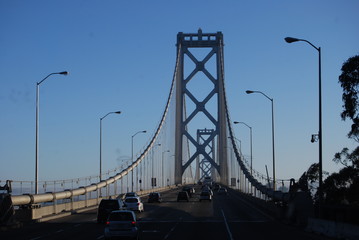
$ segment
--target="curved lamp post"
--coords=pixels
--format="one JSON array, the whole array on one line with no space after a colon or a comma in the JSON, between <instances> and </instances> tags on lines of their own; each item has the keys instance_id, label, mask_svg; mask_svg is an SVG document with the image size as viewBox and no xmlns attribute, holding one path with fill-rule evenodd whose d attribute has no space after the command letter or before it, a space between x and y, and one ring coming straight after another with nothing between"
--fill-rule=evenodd
<instances>
[{"instance_id":1,"label":"curved lamp post","mask_svg":"<svg viewBox=\"0 0 359 240\"><path fill-rule=\"evenodd\" d=\"M131 157L132 155L131 160L132 158L132 164L134 163L133 154L133 142L134 142L133 140L136 135L140 133L146 133L146 130L142 130L144 131L140 131L136 132L133 136L132 134L131 141L131 146L132 152ZM133 192L134 185L133 176L133 170L132 168L131 181L132 179L131 191Z\"/></svg>"},{"instance_id":2,"label":"curved lamp post","mask_svg":"<svg viewBox=\"0 0 359 240\"><path fill-rule=\"evenodd\" d=\"M107 113L104 117L100 118L100 183L102 180L102 120L110 114L121 114L121 111L117 111L115 112L111 112Z\"/></svg>"},{"instance_id":3,"label":"curved lamp post","mask_svg":"<svg viewBox=\"0 0 359 240\"><path fill-rule=\"evenodd\" d=\"M236 124L243 124L249 128L250 130L250 152L251 158L250 156L251 160L251 176L252 174L252 159L253 161L252 156L252 127L251 127L245 123L243 122L234 121L233 123Z\"/></svg>"},{"instance_id":4,"label":"curved lamp post","mask_svg":"<svg viewBox=\"0 0 359 240\"><path fill-rule=\"evenodd\" d=\"M287 43L291 43L301 41L305 42L312 46L312 47L318 51L319 59L318 58L319 78L318 80L319 84L319 112L319 129L318 133L319 151L319 185L318 189L319 195L319 206L321 206L323 200L322 181L322 106L321 77L321 48L317 47L307 40L290 37L286 37L285 40Z\"/></svg>"},{"instance_id":5,"label":"curved lamp post","mask_svg":"<svg viewBox=\"0 0 359 240\"><path fill-rule=\"evenodd\" d=\"M167 151L163 151L162 154L162 187L166 186L165 185L165 181L163 180L165 180L164 173L164 153L169 152L171 151L169 150L165 150Z\"/></svg>"},{"instance_id":6,"label":"curved lamp post","mask_svg":"<svg viewBox=\"0 0 359 240\"><path fill-rule=\"evenodd\" d=\"M153 157L154 153L153 152L155 147L157 146L161 146L161 143L157 143L159 144L154 145L151 150L152 150L152 170L151 185L152 189L155 185L154 182L154 155Z\"/></svg>"},{"instance_id":7,"label":"curved lamp post","mask_svg":"<svg viewBox=\"0 0 359 240\"><path fill-rule=\"evenodd\" d=\"M39 148L39 88L40 84L46 80L46 79L52 75L58 74L63 75L68 75L68 73L67 71L63 71L61 72L57 72L48 74L48 75L39 82L36 83L36 134L35 153L35 194L38 194L38 164L39 158L38 154Z\"/></svg>"},{"instance_id":8,"label":"curved lamp post","mask_svg":"<svg viewBox=\"0 0 359 240\"><path fill-rule=\"evenodd\" d=\"M273 167L273 188L274 192L276 190L276 186L275 181L276 183L275 172L275 149L274 126L274 99L267 96L267 95L260 91L255 91L247 90L246 93L249 94L255 93L259 93L266 97L267 99L271 101L272 117L272 149Z\"/></svg>"}]
</instances>

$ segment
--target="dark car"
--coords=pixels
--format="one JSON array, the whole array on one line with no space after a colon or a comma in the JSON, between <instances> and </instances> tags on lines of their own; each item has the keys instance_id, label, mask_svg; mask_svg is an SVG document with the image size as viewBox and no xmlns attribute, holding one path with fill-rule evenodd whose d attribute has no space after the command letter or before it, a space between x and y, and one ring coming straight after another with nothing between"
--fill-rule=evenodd
<instances>
[{"instance_id":1,"label":"dark car","mask_svg":"<svg viewBox=\"0 0 359 240\"><path fill-rule=\"evenodd\" d=\"M201 193L199 199L200 203L203 199L204 200L212 201L212 194L211 196L210 192L206 191L202 192Z\"/></svg>"},{"instance_id":2,"label":"dark car","mask_svg":"<svg viewBox=\"0 0 359 240\"><path fill-rule=\"evenodd\" d=\"M102 199L99 205L97 215L97 222L99 223L105 223L110 213L115 210L119 210L126 209L126 208L123 201L120 199Z\"/></svg>"},{"instance_id":3,"label":"dark car","mask_svg":"<svg viewBox=\"0 0 359 240\"><path fill-rule=\"evenodd\" d=\"M187 186L184 186L182 189L182 191L186 191L187 192L189 197L192 197L192 192L191 187Z\"/></svg>"},{"instance_id":4,"label":"dark car","mask_svg":"<svg viewBox=\"0 0 359 240\"><path fill-rule=\"evenodd\" d=\"M219 195L228 195L227 190L226 188L222 187L221 188L220 187L218 191L217 191Z\"/></svg>"},{"instance_id":5,"label":"dark car","mask_svg":"<svg viewBox=\"0 0 359 240\"><path fill-rule=\"evenodd\" d=\"M148 203L158 202L158 203L162 202L162 199L160 193L156 192L152 192L154 193L150 193L148 197Z\"/></svg>"},{"instance_id":6,"label":"dark car","mask_svg":"<svg viewBox=\"0 0 359 240\"><path fill-rule=\"evenodd\" d=\"M188 203L189 199L189 196L187 191L181 191L180 193L179 191L177 198L177 202L182 201L187 201Z\"/></svg>"}]
</instances>

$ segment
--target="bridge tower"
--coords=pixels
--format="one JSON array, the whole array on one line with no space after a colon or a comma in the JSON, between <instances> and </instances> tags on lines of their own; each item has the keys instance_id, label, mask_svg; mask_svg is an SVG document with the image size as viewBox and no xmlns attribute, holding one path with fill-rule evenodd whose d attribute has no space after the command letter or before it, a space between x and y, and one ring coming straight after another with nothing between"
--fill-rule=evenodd
<instances>
[{"instance_id":1,"label":"bridge tower","mask_svg":"<svg viewBox=\"0 0 359 240\"><path fill-rule=\"evenodd\" d=\"M175 184L182 184L182 176L184 172L197 157L201 155L209 162L220 178L220 182L224 184L228 184L227 146L227 126L225 104L224 81L223 42L223 35L221 32L213 33L203 33L199 28L198 33L192 34L187 34L179 32L177 36L177 70L175 74L176 86L176 107L175 140ZM214 130L210 132L208 138L201 144L196 140L195 133L191 134L188 130L188 125L200 111L213 124ZM191 92L187 87L188 84L198 72L202 72L205 77L213 84L213 88L203 100L199 101ZM183 148L185 141L189 141L195 147L195 152L189 158L187 162L183 163ZM195 55L191 52L195 48L206 48L210 50L208 54L202 59L197 59ZM187 60L193 62L196 66L188 76L184 75L185 56L188 56ZM217 161L209 154L206 152L206 148L212 144L212 141L216 141L216 145L217 149L216 154ZM206 105L212 98L216 98L217 108L215 114L211 114ZM186 101L186 97L192 101L196 108L187 116ZM208 70L206 64L214 57L215 65L215 69Z\"/></svg>"},{"instance_id":2,"label":"bridge tower","mask_svg":"<svg viewBox=\"0 0 359 240\"><path fill-rule=\"evenodd\" d=\"M196 169L195 180L198 181L203 181L205 177L209 177L214 180L216 179L215 176L215 169L212 165L210 161L206 158L203 156L199 155L197 156L196 165ZM199 145L199 147L203 148L202 151L206 151L207 154L212 157L211 160L215 160L215 146L214 139L213 137L211 142L206 142L207 138L212 136L214 131L214 129L198 129L197 132L197 142ZM202 143L206 143L205 145Z\"/></svg>"}]
</instances>

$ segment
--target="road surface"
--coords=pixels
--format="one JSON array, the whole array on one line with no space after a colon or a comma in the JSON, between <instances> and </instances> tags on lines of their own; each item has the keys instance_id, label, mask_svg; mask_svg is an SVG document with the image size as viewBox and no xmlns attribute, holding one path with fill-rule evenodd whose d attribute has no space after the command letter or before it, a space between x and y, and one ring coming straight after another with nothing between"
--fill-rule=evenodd
<instances>
[{"instance_id":1,"label":"road surface","mask_svg":"<svg viewBox=\"0 0 359 240\"><path fill-rule=\"evenodd\" d=\"M199 202L200 187L196 186L196 193L191 197L189 202L177 202L176 200L178 189L162 193L163 203L147 203L147 197L141 198L145 203L145 212L136 214L139 219L140 231L140 240L189 240L193 239L200 240L204 239L209 240L213 239L228 240L240 239L261 240L265 239L282 240L303 240L322 240L327 238L306 232L302 229L276 221L272 217L257 209L249 202L241 198L239 193L231 189L228 195L219 195L215 193L212 201ZM105 239L103 234L105 225L96 223L96 209L45 222L39 223L25 224L22 228L5 231L0 232L0 240L11 239L41 240L46 239L63 239L67 240L74 239Z\"/></svg>"}]
</instances>

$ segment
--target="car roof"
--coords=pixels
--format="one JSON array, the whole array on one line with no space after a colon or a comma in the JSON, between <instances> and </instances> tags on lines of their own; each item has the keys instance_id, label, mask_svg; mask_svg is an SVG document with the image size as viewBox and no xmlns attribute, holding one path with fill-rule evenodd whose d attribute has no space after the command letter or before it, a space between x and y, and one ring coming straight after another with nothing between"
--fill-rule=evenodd
<instances>
[{"instance_id":1,"label":"car roof","mask_svg":"<svg viewBox=\"0 0 359 240\"><path fill-rule=\"evenodd\" d=\"M126 204L127 202L127 200L135 199L139 202L141 202L141 201L140 197L127 197L125 200Z\"/></svg>"},{"instance_id":2,"label":"car roof","mask_svg":"<svg viewBox=\"0 0 359 240\"><path fill-rule=\"evenodd\" d=\"M133 211L129 210L117 210L113 211L110 213L115 212L127 212L125 213L129 212L134 213Z\"/></svg>"}]
</instances>

